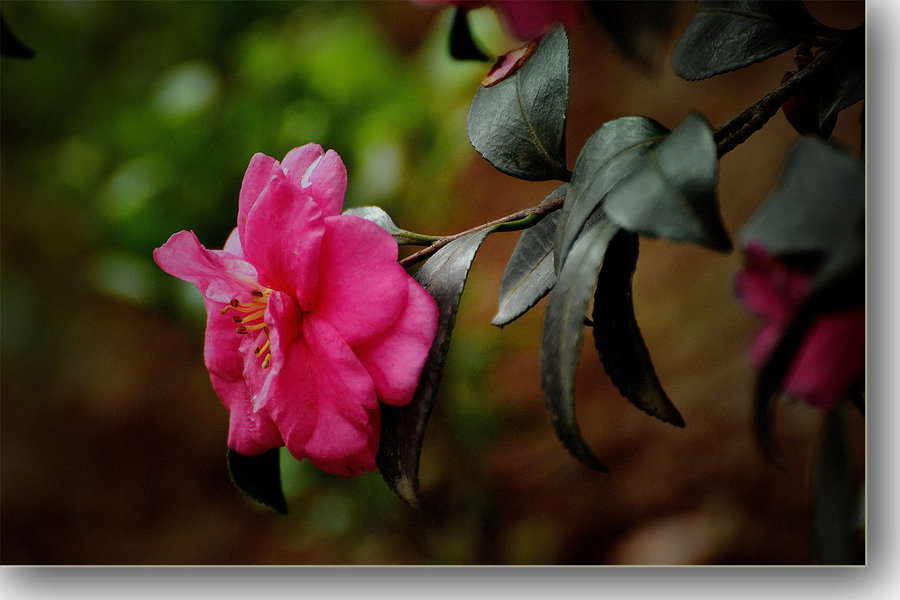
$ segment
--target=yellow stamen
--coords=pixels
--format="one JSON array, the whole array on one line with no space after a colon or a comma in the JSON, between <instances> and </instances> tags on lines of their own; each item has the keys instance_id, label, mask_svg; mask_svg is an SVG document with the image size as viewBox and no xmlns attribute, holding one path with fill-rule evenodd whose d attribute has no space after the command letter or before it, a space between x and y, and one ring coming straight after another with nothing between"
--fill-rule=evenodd
<instances>
[{"instance_id":1,"label":"yellow stamen","mask_svg":"<svg viewBox=\"0 0 900 600\"><path fill-rule=\"evenodd\" d=\"M263 290L255 289L250 292L252 299L248 302L240 302L237 298L233 299L220 310L223 315L232 310L240 314L232 316L232 321L239 326L235 329L238 334L245 335L252 331L263 330L266 336L265 342L254 350L255 357L263 357L261 365L264 369L269 367L271 359L269 334L269 330L264 320L265 315L271 290Z\"/></svg>"}]
</instances>

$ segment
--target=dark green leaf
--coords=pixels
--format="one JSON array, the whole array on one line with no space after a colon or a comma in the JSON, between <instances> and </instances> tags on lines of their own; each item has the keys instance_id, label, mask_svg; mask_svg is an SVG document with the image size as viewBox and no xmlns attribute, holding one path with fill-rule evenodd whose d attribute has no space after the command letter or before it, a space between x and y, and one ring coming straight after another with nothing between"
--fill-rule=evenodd
<instances>
[{"instance_id":1,"label":"dark green leaf","mask_svg":"<svg viewBox=\"0 0 900 600\"><path fill-rule=\"evenodd\" d=\"M821 564L840 565L861 564L863 560L859 547L854 538L860 525L859 518L860 512L850 464L849 451L843 432L841 411L835 410L827 415L819 442L814 474L812 507L816 545Z\"/></svg>"},{"instance_id":2,"label":"dark green leaf","mask_svg":"<svg viewBox=\"0 0 900 600\"><path fill-rule=\"evenodd\" d=\"M418 467L424 433L441 379L459 302L471 264L479 247L491 229L471 233L451 242L426 261L414 277L436 300L439 311L437 334L424 365L419 385L410 404L402 407L381 405L381 434L376 463L386 483L399 497L414 507L418 506Z\"/></svg>"},{"instance_id":3,"label":"dark green leaf","mask_svg":"<svg viewBox=\"0 0 900 600\"><path fill-rule=\"evenodd\" d=\"M844 46L839 53L825 68L821 76L819 102L819 119L820 125L837 115L840 111L864 99L865 95L865 30L863 24L850 34L844 42Z\"/></svg>"},{"instance_id":4,"label":"dark green leaf","mask_svg":"<svg viewBox=\"0 0 900 600\"><path fill-rule=\"evenodd\" d=\"M750 0L725 1L715 0L699 0L697 12L673 52L672 65L677 75L688 80L698 80L742 68L789 50L799 44L802 40L821 26L810 16L801 0L780 1Z\"/></svg>"},{"instance_id":5,"label":"dark green leaf","mask_svg":"<svg viewBox=\"0 0 900 600\"><path fill-rule=\"evenodd\" d=\"M560 212L555 211L542 219L538 224L522 233L505 268L500 287L498 312L492 321L494 325L502 327L519 317L532 307L551 290L556 281L556 275L553 265L553 240ZM545 202L556 199L567 193L568 184L564 184L548 196Z\"/></svg>"},{"instance_id":6,"label":"dark green leaf","mask_svg":"<svg viewBox=\"0 0 900 600\"><path fill-rule=\"evenodd\" d=\"M586 465L597 470L606 471L605 467L587 446L583 440L575 418L574 380L580 356L586 314L604 259L608 244L619 229L606 219L585 229L575 242L559 274L558 280L550 297L546 308L542 335L541 358L542 385L551 421L559 438L574 457Z\"/></svg>"},{"instance_id":7,"label":"dark green leaf","mask_svg":"<svg viewBox=\"0 0 900 600\"><path fill-rule=\"evenodd\" d=\"M815 137L808 137L800 140L790 151L778 183L761 208L757 210L742 230L741 241L744 246L754 241L761 243L771 255L779 255L793 253L816 252L827 253L845 233L848 227L857 224L855 218L865 201L865 180L862 163L858 158L832 144Z\"/></svg>"},{"instance_id":8,"label":"dark green leaf","mask_svg":"<svg viewBox=\"0 0 900 600\"><path fill-rule=\"evenodd\" d=\"M466 60L489 61L489 57L482 52L476 43L472 35L468 20L467 11L458 7L454 9L453 22L450 35L450 53L452 57L458 60Z\"/></svg>"},{"instance_id":9,"label":"dark green leaf","mask_svg":"<svg viewBox=\"0 0 900 600\"><path fill-rule=\"evenodd\" d=\"M659 53L667 44L670 31L684 4L665 0L625 1L593 0L588 3L594 16L622 53L628 58L645 67L652 67Z\"/></svg>"},{"instance_id":10,"label":"dark green leaf","mask_svg":"<svg viewBox=\"0 0 900 600\"><path fill-rule=\"evenodd\" d=\"M632 279L638 256L638 235L623 230L610 243L597 282L592 316L595 344L607 374L625 398L640 409L663 421L680 427L684 427L684 420L667 396L658 379L635 318L632 296Z\"/></svg>"},{"instance_id":11,"label":"dark green leaf","mask_svg":"<svg viewBox=\"0 0 900 600\"><path fill-rule=\"evenodd\" d=\"M570 248L589 218L619 180L633 170L645 154L669 132L666 128L651 119L643 117L624 117L603 124L589 139L581 150L573 170L570 186L557 229L554 251L554 266L558 273Z\"/></svg>"},{"instance_id":12,"label":"dark green leaf","mask_svg":"<svg viewBox=\"0 0 900 600\"><path fill-rule=\"evenodd\" d=\"M467 129L470 141L476 150L497 169L512 176L527 180L568 179L565 156L565 128L568 104L569 66L568 40L563 26L556 26L548 31L531 54L520 67L504 79L489 87L480 87L473 98L467 120Z\"/></svg>"},{"instance_id":13,"label":"dark green leaf","mask_svg":"<svg viewBox=\"0 0 900 600\"><path fill-rule=\"evenodd\" d=\"M282 490L279 466L279 449L275 448L258 455L248 456L240 454L229 448L227 452L227 463L229 472L233 482L238 488L252 499L282 514L287 514L286 501Z\"/></svg>"},{"instance_id":14,"label":"dark green leaf","mask_svg":"<svg viewBox=\"0 0 900 600\"><path fill-rule=\"evenodd\" d=\"M718 169L718 157L712 129L706 119L694 112L663 140L644 155L631 173L620 180L609 192L603 205L604 212L620 227L649 236L684 242L693 242L722 251L731 249L731 242L722 224L716 196Z\"/></svg>"}]
</instances>

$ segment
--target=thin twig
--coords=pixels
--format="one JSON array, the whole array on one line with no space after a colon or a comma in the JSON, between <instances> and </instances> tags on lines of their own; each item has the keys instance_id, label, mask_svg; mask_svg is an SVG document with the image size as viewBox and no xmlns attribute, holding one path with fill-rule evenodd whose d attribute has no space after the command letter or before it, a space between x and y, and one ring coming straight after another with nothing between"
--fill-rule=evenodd
<instances>
[{"instance_id":1,"label":"thin twig","mask_svg":"<svg viewBox=\"0 0 900 600\"><path fill-rule=\"evenodd\" d=\"M839 53L844 44L844 40L821 52L804 68L800 70L785 82L713 132L717 145L718 157L722 156L742 143L763 126L771 117L775 115L784 103L821 73L822 69Z\"/></svg>"}]
</instances>

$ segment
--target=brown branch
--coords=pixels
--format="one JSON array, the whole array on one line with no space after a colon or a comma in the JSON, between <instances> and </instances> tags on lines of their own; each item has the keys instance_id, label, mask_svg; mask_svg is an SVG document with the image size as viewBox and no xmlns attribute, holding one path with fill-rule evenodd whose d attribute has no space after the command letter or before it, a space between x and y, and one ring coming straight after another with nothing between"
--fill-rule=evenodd
<instances>
[{"instance_id":1,"label":"brown branch","mask_svg":"<svg viewBox=\"0 0 900 600\"><path fill-rule=\"evenodd\" d=\"M757 102L715 130L714 134L719 158L742 143L763 126L771 117L775 115L784 103L821 74L822 69L838 54L845 44L843 40L830 48L821 52L806 66L777 88L773 90Z\"/></svg>"}]
</instances>

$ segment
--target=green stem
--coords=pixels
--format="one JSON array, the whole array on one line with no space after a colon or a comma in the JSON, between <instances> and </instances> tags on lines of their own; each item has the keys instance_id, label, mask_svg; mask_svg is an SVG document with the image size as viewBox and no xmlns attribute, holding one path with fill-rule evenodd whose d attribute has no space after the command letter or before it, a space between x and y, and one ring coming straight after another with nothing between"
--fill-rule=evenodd
<instances>
[{"instance_id":1,"label":"green stem","mask_svg":"<svg viewBox=\"0 0 900 600\"><path fill-rule=\"evenodd\" d=\"M420 234L404 230L400 230L392 234L400 245L406 245L429 246L442 239L443 236Z\"/></svg>"}]
</instances>

